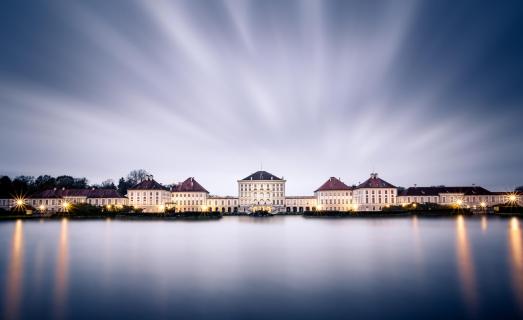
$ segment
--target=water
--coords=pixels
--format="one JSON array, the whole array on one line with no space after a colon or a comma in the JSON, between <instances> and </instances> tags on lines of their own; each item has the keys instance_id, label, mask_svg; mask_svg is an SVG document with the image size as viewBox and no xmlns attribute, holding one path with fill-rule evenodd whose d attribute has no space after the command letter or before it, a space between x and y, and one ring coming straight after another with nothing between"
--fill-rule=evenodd
<instances>
[{"instance_id":1,"label":"water","mask_svg":"<svg viewBox=\"0 0 523 320\"><path fill-rule=\"evenodd\" d=\"M0 309L6 318L70 319L127 318L208 318L234 319L291 318L296 319L351 318L516 318L523 315L523 242L520 222L515 218L388 218L320 219L291 216L262 218L226 217L218 221L191 222L187 221L128 221L108 220L16 221L0 223Z\"/></svg>"}]
</instances>

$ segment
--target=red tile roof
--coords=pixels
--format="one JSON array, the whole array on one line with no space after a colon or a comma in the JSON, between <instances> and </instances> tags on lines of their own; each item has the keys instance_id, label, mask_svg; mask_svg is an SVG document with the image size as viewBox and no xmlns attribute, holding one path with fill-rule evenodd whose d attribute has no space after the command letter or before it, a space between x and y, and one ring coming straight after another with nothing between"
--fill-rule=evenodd
<instances>
[{"instance_id":1,"label":"red tile roof","mask_svg":"<svg viewBox=\"0 0 523 320\"><path fill-rule=\"evenodd\" d=\"M191 177L189 178L188 178L184 181L172 187L171 191L176 192L201 192L210 193L193 178L195 177Z\"/></svg>"},{"instance_id":2,"label":"red tile roof","mask_svg":"<svg viewBox=\"0 0 523 320\"><path fill-rule=\"evenodd\" d=\"M315 192L320 191L348 190L352 190L352 188L348 186L340 180L339 179L334 177L330 177L325 183L318 188Z\"/></svg>"},{"instance_id":3,"label":"red tile roof","mask_svg":"<svg viewBox=\"0 0 523 320\"><path fill-rule=\"evenodd\" d=\"M364 182L357 186L357 188L396 188L393 185L379 178L377 173L372 173L370 178Z\"/></svg>"}]
</instances>

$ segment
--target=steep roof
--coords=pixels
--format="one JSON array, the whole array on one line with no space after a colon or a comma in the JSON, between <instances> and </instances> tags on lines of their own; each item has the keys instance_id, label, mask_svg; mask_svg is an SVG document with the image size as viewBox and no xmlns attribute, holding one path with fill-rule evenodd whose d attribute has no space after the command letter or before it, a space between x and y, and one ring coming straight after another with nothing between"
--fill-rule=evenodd
<instances>
[{"instance_id":1,"label":"steep roof","mask_svg":"<svg viewBox=\"0 0 523 320\"><path fill-rule=\"evenodd\" d=\"M403 191L397 196L437 196L441 194L455 194L455 193L467 195L492 195L493 193L486 189L482 187L476 186L459 186L453 187L441 186L433 187L410 187Z\"/></svg>"},{"instance_id":2,"label":"steep roof","mask_svg":"<svg viewBox=\"0 0 523 320\"><path fill-rule=\"evenodd\" d=\"M148 178L144 180L129 188L129 190L167 190L167 188L166 188L157 182L151 177L153 176L148 176Z\"/></svg>"},{"instance_id":3,"label":"steep roof","mask_svg":"<svg viewBox=\"0 0 523 320\"><path fill-rule=\"evenodd\" d=\"M201 192L210 193L193 178L195 177L191 177L189 178L188 178L184 181L174 186L170 189L174 192Z\"/></svg>"},{"instance_id":4,"label":"steep roof","mask_svg":"<svg viewBox=\"0 0 523 320\"><path fill-rule=\"evenodd\" d=\"M258 171L254 173L243 179L241 180L284 180L268 172L264 171Z\"/></svg>"},{"instance_id":5,"label":"steep roof","mask_svg":"<svg viewBox=\"0 0 523 320\"><path fill-rule=\"evenodd\" d=\"M317 189L313 192L322 191L329 191L348 190L352 190L352 188L348 186L340 180L339 179L334 177L330 177L328 180Z\"/></svg>"},{"instance_id":6,"label":"steep roof","mask_svg":"<svg viewBox=\"0 0 523 320\"><path fill-rule=\"evenodd\" d=\"M371 175L369 179L357 186L357 188L394 188L396 187L380 178L378 178L378 173L371 173Z\"/></svg>"},{"instance_id":7,"label":"steep roof","mask_svg":"<svg viewBox=\"0 0 523 320\"><path fill-rule=\"evenodd\" d=\"M93 189L50 189L38 192L29 197L35 199L48 198L54 198L75 197L98 198L124 198L114 189L97 189L91 188Z\"/></svg>"}]
</instances>

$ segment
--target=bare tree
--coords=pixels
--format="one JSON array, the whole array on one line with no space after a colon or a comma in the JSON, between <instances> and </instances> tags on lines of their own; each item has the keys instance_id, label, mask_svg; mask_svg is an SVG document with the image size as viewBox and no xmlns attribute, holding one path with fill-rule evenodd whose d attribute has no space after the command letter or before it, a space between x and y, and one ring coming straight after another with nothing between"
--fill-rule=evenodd
<instances>
[{"instance_id":1,"label":"bare tree","mask_svg":"<svg viewBox=\"0 0 523 320\"><path fill-rule=\"evenodd\" d=\"M131 184L135 184L140 182L144 180L149 173L146 170L142 169L136 169L138 170L133 170L128 174L127 179Z\"/></svg>"}]
</instances>

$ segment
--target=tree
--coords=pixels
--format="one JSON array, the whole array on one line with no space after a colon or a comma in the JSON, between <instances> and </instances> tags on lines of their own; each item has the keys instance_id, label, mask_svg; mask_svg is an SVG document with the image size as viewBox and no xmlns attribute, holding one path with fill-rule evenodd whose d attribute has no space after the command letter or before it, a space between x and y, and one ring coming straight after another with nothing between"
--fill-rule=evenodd
<instances>
[{"instance_id":1,"label":"tree","mask_svg":"<svg viewBox=\"0 0 523 320\"><path fill-rule=\"evenodd\" d=\"M124 195L127 194L127 189L128 191L129 186L125 179L122 177L120 177L118 185L117 190L120 195Z\"/></svg>"},{"instance_id":2,"label":"tree","mask_svg":"<svg viewBox=\"0 0 523 320\"><path fill-rule=\"evenodd\" d=\"M56 180L55 178L48 175L41 175L36 178L34 185L35 185L35 191L41 191L54 188L56 185Z\"/></svg>"},{"instance_id":3,"label":"tree","mask_svg":"<svg viewBox=\"0 0 523 320\"><path fill-rule=\"evenodd\" d=\"M519 192L523 192L523 186L520 186L514 189L516 190L514 191Z\"/></svg>"},{"instance_id":4,"label":"tree","mask_svg":"<svg viewBox=\"0 0 523 320\"><path fill-rule=\"evenodd\" d=\"M34 177L30 176L18 176L13 180L12 185L12 192L15 194L26 194L32 191L32 190L34 186Z\"/></svg>"},{"instance_id":5,"label":"tree","mask_svg":"<svg viewBox=\"0 0 523 320\"><path fill-rule=\"evenodd\" d=\"M131 185L137 184L138 183L144 180L149 173L146 170L142 169L136 169L138 170L133 170L129 173L127 177L127 181L131 183Z\"/></svg>"},{"instance_id":6,"label":"tree","mask_svg":"<svg viewBox=\"0 0 523 320\"><path fill-rule=\"evenodd\" d=\"M101 184L101 188L110 189L116 189L116 187L113 180L112 179L108 179L104 181Z\"/></svg>"},{"instance_id":7,"label":"tree","mask_svg":"<svg viewBox=\"0 0 523 320\"><path fill-rule=\"evenodd\" d=\"M7 176L2 176L0 179L0 196L4 197L8 197L12 192L12 183L11 179Z\"/></svg>"},{"instance_id":8,"label":"tree","mask_svg":"<svg viewBox=\"0 0 523 320\"><path fill-rule=\"evenodd\" d=\"M65 175L61 175L63 176L58 176L56 179L56 187L61 188L71 188L75 185L74 184L75 181L73 177Z\"/></svg>"},{"instance_id":9,"label":"tree","mask_svg":"<svg viewBox=\"0 0 523 320\"><path fill-rule=\"evenodd\" d=\"M88 180L84 177L82 178L74 178L73 186L72 187L76 189L84 189L89 187L88 184Z\"/></svg>"}]
</instances>

